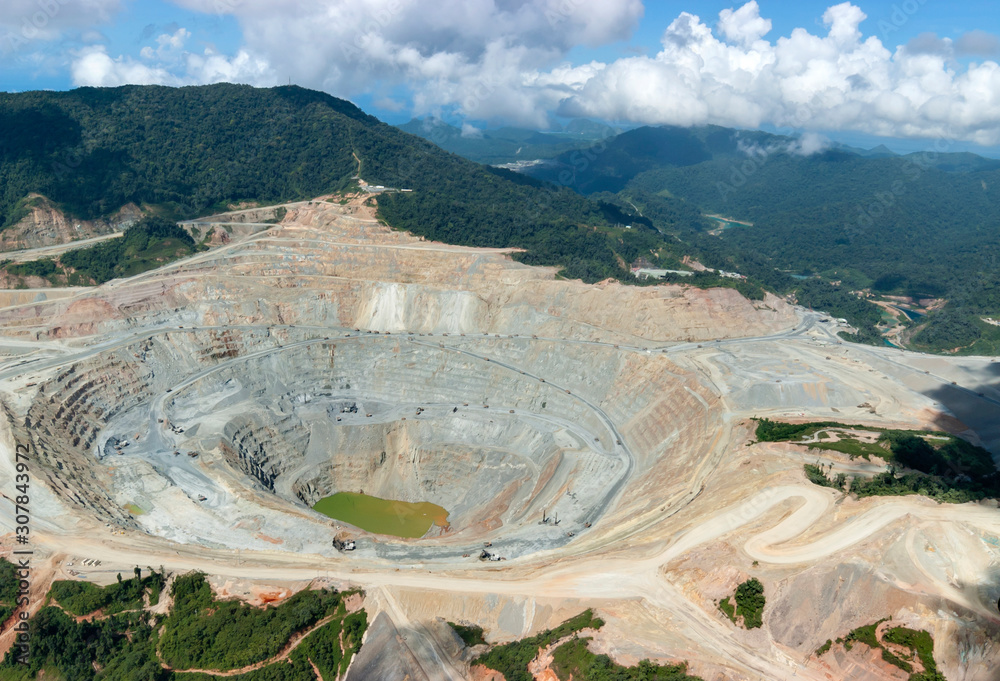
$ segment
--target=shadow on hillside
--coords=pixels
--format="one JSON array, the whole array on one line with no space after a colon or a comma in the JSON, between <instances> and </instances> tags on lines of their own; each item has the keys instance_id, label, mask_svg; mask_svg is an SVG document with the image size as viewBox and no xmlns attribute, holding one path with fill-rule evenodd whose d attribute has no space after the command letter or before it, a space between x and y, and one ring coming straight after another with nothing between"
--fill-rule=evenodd
<instances>
[{"instance_id":1,"label":"shadow on hillside","mask_svg":"<svg viewBox=\"0 0 1000 681\"><path fill-rule=\"evenodd\" d=\"M958 419L977 434L985 448L994 454L994 461L1000 459L1000 397L997 397L998 387L996 382L985 381L977 385L944 385L923 393L942 405ZM943 416L934 422L942 430L955 433L956 425L948 416ZM986 372L992 375L1000 375L1000 364L991 364Z\"/></svg>"}]
</instances>

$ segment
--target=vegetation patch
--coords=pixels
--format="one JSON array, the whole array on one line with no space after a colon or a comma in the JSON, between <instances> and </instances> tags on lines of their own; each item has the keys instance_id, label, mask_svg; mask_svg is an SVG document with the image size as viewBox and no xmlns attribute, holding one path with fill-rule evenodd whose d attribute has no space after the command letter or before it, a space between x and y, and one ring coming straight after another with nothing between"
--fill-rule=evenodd
<instances>
[{"instance_id":1,"label":"vegetation patch","mask_svg":"<svg viewBox=\"0 0 1000 681\"><path fill-rule=\"evenodd\" d=\"M534 681L527 669L528 664L539 655L540 650L572 634L572 638L553 649L553 668L560 681L665 681L702 681L699 677L691 676L686 673L687 667L685 663L674 665L657 665L645 659L634 667L625 667L614 663L608 655L592 653L587 646L588 638L580 638L575 634L584 629L599 629L605 622L595 617L590 609L551 630L543 631L535 636L511 643L496 646L471 662L502 673L507 681Z\"/></svg>"},{"instance_id":2,"label":"vegetation patch","mask_svg":"<svg viewBox=\"0 0 1000 681\"><path fill-rule=\"evenodd\" d=\"M592 610L588 609L577 616L568 620L552 630L546 630L534 636L510 643L495 646L486 653L473 660L472 664L479 664L503 674L506 681L533 681L533 677L528 671L527 666L538 654L541 649L548 646L564 637L587 628L599 629L605 623L601 619L594 617Z\"/></svg>"},{"instance_id":3,"label":"vegetation patch","mask_svg":"<svg viewBox=\"0 0 1000 681\"><path fill-rule=\"evenodd\" d=\"M742 617L742 625L748 629L759 628L763 623L762 616L766 600L764 596L764 589L762 583L757 578L750 578L739 585L734 595L720 600L718 604L719 609L735 624L739 625Z\"/></svg>"},{"instance_id":4,"label":"vegetation patch","mask_svg":"<svg viewBox=\"0 0 1000 681\"><path fill-rule=\"evenodd\" d=\"M278 607L258 608L214 600L203 575L195 574L175 579L175 606L169 615L153 615L146 611L122 612L80 623L59 607L45 607L28 622L32 648L28 666L18 662L12 649L0 664L0 681L26 681L44 676L69 681L181 681L216 681L217 675L173 671L163 665L172 651L165 650L170 642L184 644L198 641L199 649L188 655L205 669L237 668L272 658L286 645L293 633L312 626L324 616L330 621L311 631L285 658L231 678L247 681L318 681L317 671L325 679L343 678L352 657L360 650L362 637L367 627L367 614L362 610L348 614L341 594L325 590L299 593ZM197 641L200 635L212 640Z\"/></svg>"},{"instance_id":5,"label":"vegetation patch","mask_svg":"<svg viewBox=\"0 0 1000 681\"><path fill-rule=\"evenodd\" d=\"M278 224L284 219L287 214L287 208L283 206L280 206L275 209L272 217L267 219L263 220L264 223L271 224Z\"/></svg>"},{"instance_id":6,"label":"vegetation patch","mask_svg":"<svg viewBox=\"0 0 1000 681\"><path fill-rule=\"evenodd\" d=\"M942 503L962 503L989 498L1000 498L1000 475L989 452L961 438L943 432L887 429L827 422L792 424L757 418L756 438L760 441L789 442L813 449L835 450L853 457L874 454L890 462L887 472L869 477L855 476L848 489L846 475L840 474L832 481L819 466L804 464L805 476L815 484L847 491L859 497L921 494ZM875 442L862 442L856 438L842 436L839 442L802 442L820 431L829 432L834 428L856 431L867 431L877 436Z\"/></svg>"},{"instance_id":7,"label":"vegetation patch","mask_svg":"<svg viewBox=\"0 0 1000 681\"><path fill-rule=\"evenodd\" d=\"M102 588L89 582L61 580L53 582L49 594L61 608L73 615L80 616L87 615L100 610L105 614L111 614L129 610L142 609L144 595L148 592L159 594L165 582L164 574L152 571L146 577L142 577L140 568L136 567L134 577L124 580L118 574L118 582Z\"/></svg>"},{"instance_id":8,"label":"vegetation patch","mask_svg":"<svg viewBox=\"0 0 1000 681\"><path fill-rule=\"evenodd\" d=\"M836 481L829 479L821 467L811 464L804 464L804 470L806 475L810 482L817 485L834 488L839 488Z\"/></svg>"},{"instance_id":9,"label":"vegetation patch","mask_svg":"<svg viewBox=\"0 0 1000 681\"><path fill-rule=\"evenodd\" d=\"M230 670L265 660L276 654L292 635L313 625L324 617L335 614L342 604L340 594L331 590L301 591L276 607L257 608L236 600L217 601L202 574L196 573L177 578L172 586L173 609L165 624L159 649L165 663L176 669L192 668Z\"/></svg>"},{"instance_id":10,"label":"vegetation patch","mask_svg":"<svg viewBox=\"0 0 1000 681\"><path fill-rule=\"evenodd\" d=\"M857 628L848 633L845 639L845 649L850 650L853 642L859 642L869 646L870 648L877 649L882 647L876 636L877 627L885 620L883 619L875 623Z\"/></svg>"},{"instance_id":11,"label":"vegetation patch","mask_svg":"<svg viewBox=\"0 0 1000 681\"><path fill-rule=\"evenodd\" d=\"M163 265L171 261L191 254L203 248L195 244L191 236L174 222L161 217L145 217L137 224L126 229L122 237L105 241L90 247L69 251L60 257L60 262L96 284L101 284L114 278L131 276Z\"/></svg>"},{"instance_id":12,"label":"vegetation patch","mask_svg":"<svg viewBox=\"0 0 1000 681\"><path fill-rule=\"evenodd\" d=\"M760 628L763 623L762 616L766 601L762 583L755 578L750 578L739 585L735 593L736 609L736 615L743 617L744 626L748 629Z\"/></svg>"},{"instance_id":13,"label":"vegetation patch","mask_svg":"<svg viewBox=\"0 0 1000 681\"><path fill-rule=\"evenodd\" d=\"M560 681L658 681L701 681L700 677L688 675L686 662L675 665L659 665L643 659L634 667L625 667L616 663L607 654L596 654L589 650L587 643L590 639L575 637L554 649L552 667Z\"/></svg>"},{"instance_id":14,"label":"vegetation patch","mask_svg":"<svg viewBox=\"0 0 1000 681\"><path fill-rule=\"evenodd\" d=\"M20 277L30 277L28 276L40 277L49 280L55 275L64 273L63 268L50 258L44 258L39 260L17 263L8 263L4 265L4 269L9 275Z\"/></svg>"},{"instance_id":15,"label":"vegetation patch","mask_svg":"<svg viewBox=\"0 0 1000 681\"><path fill-rule=\"evenodd\" d=\"M924 669L922 673L911 675L909 681L944 681L945 677L938 671L933 655L933 638L928 632L902 627L895 627L885 632L884 641L904 646L914 651L919 658Z\"/></svg>"},{"instance_id":16,"label":"vegetation patch","mask_svg":"<svg viewBox=\"0 0 1000 681\"><path fill-rule=\"evenodd\" d=\"M933 638L928 632L902 627L889 628L883 634L882 641L878 640L877 628L888 619L884 619L877 622L859 627L851 631L843 639L839 638L835 642L843 645L846 650L850 651L855 643L862 643L873 649L880 650L882 659L910 674L908 681L946 681L945 677L938 671L933 656ZM910 649L919 659L923 668L923 672L914 672L914 666L911 661L904 659L885 646L884 643L891 643ZM830 650L833 643L829 640L815 652L818 656Z\"/></svg>"},{"instance_id":17,"label":"vegetation patch","mask_svg":"<svg viewBox=\"0 0 1000 681\"><path fill-rule=\"evenodd\" d=\"M462 640L466 647L470 647L486 643L484 636L484 631L482 627L477 625L465 625L448 622L451 627Z\"/></svg>"},{"instance_id":18,"label":"vegetation patch","mask_svg":"<svg viewBox=\"0 0 1000 681\"><path fill-rule=\"evenodd\" d=\"M719 601L718 606L721 611L734 623L737 623L736 609L731 600L731 597L727 596L727 597Z\"/></svg>"},{"instance_id":19,"label":"vegetation patch","mask_svg":"<svg viewBox=\"0 0 1000 681\"><path fill-rule=\"evenodd\" d=\"M19 581L17 574L16 565L0 557L0 625L4 622L15 612L19 593Z\"/></svg>"}]
</instances>

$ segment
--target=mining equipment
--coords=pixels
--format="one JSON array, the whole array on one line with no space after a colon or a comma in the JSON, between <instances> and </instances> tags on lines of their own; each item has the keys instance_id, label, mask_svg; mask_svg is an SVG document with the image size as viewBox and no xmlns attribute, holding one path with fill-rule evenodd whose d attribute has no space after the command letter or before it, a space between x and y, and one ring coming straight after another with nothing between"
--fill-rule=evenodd
<instances>
[{"instance_id":1,"label":"mining equipment","mask_svg":"<svg viewBox=\"0 0 1000 681\"><path fill-rule=\"evenodd\" d=\"M354 540L346 539L348 540L341 540L335 537L332 542L333 547L337 550L342 552L345 551L352 551L356 549L356 544Z\"/></svg>"}]
</instances>

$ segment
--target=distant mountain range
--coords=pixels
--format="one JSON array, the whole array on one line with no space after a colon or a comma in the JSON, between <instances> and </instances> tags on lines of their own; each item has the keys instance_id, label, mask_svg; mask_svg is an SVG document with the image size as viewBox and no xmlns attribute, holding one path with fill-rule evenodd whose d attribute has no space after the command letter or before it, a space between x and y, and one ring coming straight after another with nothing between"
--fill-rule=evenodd
<instances>
[{"instance_id":1,"label":"distant mountain range","mask_svg":"<svg viewBox=\"0 0 1000 681\"><path fill-rule=\"evenodd\" d=\"M430 117L422 119L414 119L398 127L403 131L419 136L446 150L477 162L498 165L553 157L592 141L610 138L623 131L619 128L614 128L605 124L584 119L573 119L563 129L542 132L514 127L506 127L482 130L470 127L462 129L437 118Z\"/></svg>"},{"instance_id":2,"label":"distant mountain range","mask_svg":"<svg viewBox=\"0 0 1000 681\"><path fill-rule=\"evenodd\" d=\"M636 263L665 270L685 269L688 256L712 268L744 274L744 280L703 273L682 280L698 286L733 286L748 296L761 297L763 288L848 319L860 330L857 339L878 344L895 305L912 312L896 341L935 351L1000 352L1000 328L982 320L1000 318L1000 161L968 153L896 155L884 147L863 150L841 145L817 150L795 137L717 127L642 127L622 132L592 121L574 120L562 130L541 132L514 128L466 131L433 118L394 128L329 95L292 86L266 89L220 84L185 88L142 86L0 95L0 230L20 223L39 193L73 219L102 218L132 203L148 214L185 218L216 212L236 202L277 203L357 188L357 175L369 183L414 190L379 195L379 216L394 227L450 243L523 248L516 257L526 263L559 266L564 276L591 281L612 277L638 284L629 268ZM520 174L475 163L456 154L496 163L545 158ZM883 308L867 302L869 296L885 300ZM24 266L29 271L49 271L47 266Z\"/></svg>"},{"instance_id":3,"label":"distant mountain range","mask_svg":"<svg viewBox=\"0 0 1000 681\"><path fill-rule=\"evenodd\" d=\"M809 153L799 138L707 126L698 128L644 127L622 133L607 142L598 154L575 149L523 170L526 174L610 201L608 193L648 215L683 202L700 213L727 216L754 226L727 228L720 236L734 265L776 291L796 288L780 272L820 277L853 290L911 299L919 312L921 298L933 310L926 325L912 321L902 338L925 350L993 353L1000 350L1000 329L981 320L1000 311L1000 161L968 153L914 153L898 156L883 146L866 151L840 145ZM874 327L882 314L868 314L861 322L872 341L878 337ZM944 310L928 299L947 299Z\"/></svg>"},{"instance_id":4,"label":"distant mountain range","mask_svg":"<svg viewBox=\"0 0 1000 681\"><path fill-rule=\"evenodd\" d=\"M375 119L345 100L293 86L264 89L227 84L192 87L128 86L113 88L82 88L67 92L0 93L0 230L18 225L41 195L73 219L101 218L133 203L145 213L183 219L225 210L230 204L246 202L273 204L357 188L357 176L374 185L409 189L413 192L383 194L378 198L379 215L393 226L450 243L526 249L516 256L528 263L561 266L566 276L593 281L608 277L631 277L623 263L637 248L628 244L638 235L618 236L614 226L630 219L616 207L593 201L567 189L552 188L509 171L478 165ZM26 271L49 271L51 267L25 266Z\"/></svg>"}]
</instances>

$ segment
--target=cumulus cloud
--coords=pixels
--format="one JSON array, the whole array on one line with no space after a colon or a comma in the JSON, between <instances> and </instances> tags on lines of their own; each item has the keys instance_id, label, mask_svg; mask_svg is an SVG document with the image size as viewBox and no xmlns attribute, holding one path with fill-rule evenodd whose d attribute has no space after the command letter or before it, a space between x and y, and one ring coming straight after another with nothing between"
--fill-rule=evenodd
<instances>
[{"instance_id":1,"label":"cumulus cloud","mask_svg":"<svg viewBox=\"0 0 1000 681\"><path fill-rule=\"evenodd\" d=\"M942 38L933 32L924 32L913 38L906 44L905 49L909 54L929 54L947 57L995 57L1000 55L1000 37L978 29L961 34L956 40L946 37Z\"/></svg>"},{"instance_id":2,"label":"cumulus cloud","mask_svg":"<svg viewBox=\"0 0 1000 681\"><path fill-rule=\"evenodd\" d=\"M37 59L40 55L30 53L37 50L41 43L56 41L70 34L74 35L91 32L94 25L105 22L119 12L122 6L122 0L4 0L0 17L0 55L8 56L22 53L29 54L29 59Z\"/></svg>"},{"instance_id":3,"label":"cumulus cloud","mask_svg":"<svg viewBox=\"0 0 1000 681\"><path fill-rule=\"evenodd\" d=\"M1000 54L1000 37L977 29L968 32L959 37L955 42L955 49L958 54L963 55L982 57L994 57Z\"/></svg>"},{"instance_id":4,"label":"cumulus cloud","mask_svg":"<svg viewBox=\"0 0 1000 681\"><path fill-rule=\"evenodd\" d=\"M202 12L234 15L243 32L246 51L265 61L280 80L290 76L296 83L348 97L391 84L410 88L413 113L420 115L455 110L468 117L505 120L533 125L546 126L551 110L594 72L594 68L564 66L565 55L577 45L595 46L628 38L643 14L643 0L435 0L321 0L305 3L295 0L173 0L176 4Z\"/></svg>"},{"instance_id":5,"label":"cumulus cloud","mask_svg":"<svg viewBox=\"0 0 1000 681\"><path fill-rule=\"evenodd\" d=\"M661 41L663 49L655 56L622 59L607 65L561 103L561 114L648 123L686 125L708 123L754 128L766 124L816 130L859 130L878 135L902 137L957 137L988 145L1000 142L1000 67L992 60L960 67L951 62L952 43L932 35L920 36L909 45L890 51L876 36L864 37L859 28L866 15L858 7L846 2L828 8L822 17L827 33L819 36L799 28L771 43L762 39L767 28L754 1L734 12L727 10L720 14L719 37L697 16L684 12L668 26ZM972 42L980 49L989 45L982 35Z\"/></svg>"},{"instance_id":6,"label":"cumulus cloud","mask_svg":"<svg viewBox=\"0 0 1000 681\"><path fill-rule=\"evenodd\" d=\"M124 84L151 84L155 83L172 84L175 78L164 69L151 68L134 60L122 58L112 59L103 46L93 46L81 50L72 64L71 71L73 82L78 85L87 86L116 86Z\"/></svg>"},{"instance_id":7,"label":"cumulus cloud","mask_svg":"<svg viewBox=\"0 0 1000 681\"><path fill-rule=\"evenodd\" d=\"M467 122L463 122L461 129L461 136L465 138L482 138L484 132L480 129Z\"/></svg>"},{"instance_id":8,"label":"cumulus cloud","mask_svg":"<svg viewBox=\"0 0 1000 681\"><path fill-rule=\"evenodd\" d=\"M446 115L545 127L552 113L648 124L714 124L753 128L768 124L800 130L851 130L896 137L954 137L989 145L1000 143L1000 68L994 58L1000 49L997 37L977 30L949 39L928 32L898 47L862 33L863 10L847 1L825 9L820 29L795 28L788 36L771 36L772 24L755 0L705 19L683 11L664 30L657 53L624 57L610 62L568 63L566 58L577 45L600 45L627 39L644 12L640 0L315 0L172 0L190 10L234 16L245 41L235 56L188 49L189 35L182 27L172 28L149 43L137 57L113 56L96 46L76 55L72 69L77 84L136 82L189 83L231 80L269 86L287 79L343 97L392 92L395 109L405 101L413 114ZM112 0L85 0L114 8Z\"/></svg>"},{"instance_id":9,"label":"cumulus cloud","mask_svg":"<svg viewBox=\"0 0 1000 681\"><path fill-rule=\"evenodd\" d=\"M89 46L76 52L71 65L71 77L74 84L80 86L111 87L126 84L147 84L178 85L220 82L253 83L274 77L266 62L252 56L243 49L230 58L209 48L200 53L185 51L185 42L190 35L186 29L180 28L173 34L163 34L157 38L157 48L146 47L141 50L139 60L126 56L111 57L103 45Z\"/></svg>"},{"instance_id":10,"label":"cumulus cloud","mask_svg":"<svg viewBox=\"0 0 1000 681\"><path fill-rule=\"evenodd\" d=\"M772 27L771 21L760 16L758 3L754 0L735 10L725 9L720 12L719 25L720 31L729 41L745 45L749 45L758 40L768 33Z\"/></svg>"},{"instance_id":11,"label":"cumulus cloud","mask_svg":"<svg viewBox=\"0 0 1000 681\"><path fill-rule=\"evenodd\" d=\"M802 135L794 142L789 146L788 151L794 154L803 156L807 156L824 151L831 147L831 140L824 135L812 132L807 132Z\"/></svg>"}]
</instances>

